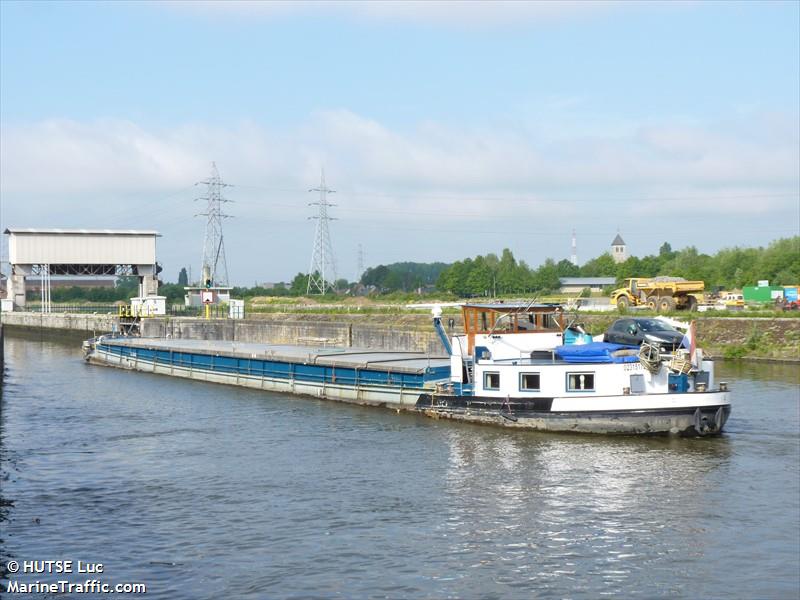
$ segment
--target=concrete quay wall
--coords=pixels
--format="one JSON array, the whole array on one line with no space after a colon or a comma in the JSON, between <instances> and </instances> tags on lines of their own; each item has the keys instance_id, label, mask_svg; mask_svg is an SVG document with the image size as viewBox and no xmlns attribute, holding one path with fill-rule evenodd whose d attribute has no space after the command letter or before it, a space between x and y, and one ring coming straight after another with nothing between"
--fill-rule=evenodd
<instances>
[{"instance_id":1,"label":"concrete quay wall","mask_svg":"<svg viewBox=\"0 0 800 600\"><path fill-rule=\"evenodd\" d=\"M246 342L324 346L364 347L394 351L414 351L440 355L444 352L440 341L434 332L430 317L426 315L381 316L353 315L272 315L243 320L164 319L156 318L142 320L142 333L143 337L167 337L191 339L217 339ZM770 344L773 356L788 358L800 355L800 318L755 319L744 317L700 317L696 319L699 344L719 355L730 345L745 345L755 336L763 335L758 346ZM620 315L581 315L580 319L594 335L601 333ZM462 331L461 318L455 320L455 331Z\"/></svg>"},{"instance_id":2,"label":"concrete quay wall","mask_svg":"<svg viewBox=\"0 0 800 600\"><path fill-rule=\"evenodd\" d=\"M28 312L3 312L2 317L2 323L9 328L48 329L68 331L80 331L99 334L111 332L119 320L115 315L52 313Z\"/></svg>"},{"instance_id":3,"label":"concrete quay wall","mask_svg":"<svg viewBox=\"0 0 800 600\"><path fill-rule=\"evenodd\" d=\"M372 315L260 314L244 320L157 317L141 320L141 330L144 337L223 340L275 344L297 344L318 347L328 346L365 347L384 350L425 352L431 355L443 355L444 351L433 329L430 317L422 314ZM720 357L730 346L747 346L745 355L790 360L800 358L800 318L709 317L696 315L697 331L700 345ZM110 332L115 328L117 317L109 315L12 312L2 314L2 321L8 328L46 329L87 332L87 336ZM619 315L581 315L580 319L593 334L602 333ZM455 330L461 331L461 318L455 317Z\"/></svg>"},{"instance_id":4,"label":"concrete quay wall","mask_svg":"<svg viewBox=\"0 0 800 600\"><path fill-rule=\"evenodd\" d=\"M398 326L366 324L360 320L290 319L205 320L201 319L175 318L169 319L151 318L142 320L141 329L142 337L152 337L182 339L207 339L275 344L296 344L320 347L325 346L363 347L394 351L408 351L423 352L433 355L444 355L444 349L429 322L427 330Z\"/></svg>"}]
</instances>

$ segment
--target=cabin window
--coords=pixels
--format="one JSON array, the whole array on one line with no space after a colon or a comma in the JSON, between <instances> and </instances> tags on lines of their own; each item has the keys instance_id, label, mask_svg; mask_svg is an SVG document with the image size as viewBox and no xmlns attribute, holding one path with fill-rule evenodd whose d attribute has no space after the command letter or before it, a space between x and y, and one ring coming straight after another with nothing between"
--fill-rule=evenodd
<instances>
[{"instance_id":1,"label":"cabin window","mask_svg":"<svg viewBox=\"0 0 800 600\"><path fill-rule=\"evenodd\" d=\"M521 391L540 391L540 373L520 373L520 383L519 387Z\"/></svg>"},{"instance_id":2,"label":"cabin window","mask_svg":"<svg viewBox=\"0 0 800 600\"><path fill-rule=\"evenodd\" d=\"M567 391L594 391L595 387L594 373L567 373Z\"/></svg>"},{"instance_id":3,"label":"cabin window","mask_svg":"<svg viewBox=\"0 0 800 600\"><path fill-rule=\"evenodd\" d=\"M484 331L488 331L489 327L488 326L487 313L482 311L481 316L481 330Z\"/></svg>"},{"instance_id":4,"label":"cabin window","mask_svg":"<svg viewBox=\"0 0 800 600\"><path fill-rule=\"evenodd\" d=\"M484 390L499 390L500 386L500 376L499 372L484 372Z\"/></svg>"},{"instance_id":5,"label":"cabin window","mask_svg":"<svg viewBox=\"0 0 800 600\"><path fill-rule=\"evenodd\" d=\"M551 313L542 313L542 327L545 329L552 329L556 327L555 314Z\"/></svg>"},{"instance_id":6,"label":"cabin window","mask_svg":"<svg viewBox=\"0 0 800 600\"><path fill-rule=\"evenodd\" d=\"M535 315L531 313L527 313L518 316L518 329L521 331L528 331L536 329L535 319Z\"/></svg>"}]
</instances>

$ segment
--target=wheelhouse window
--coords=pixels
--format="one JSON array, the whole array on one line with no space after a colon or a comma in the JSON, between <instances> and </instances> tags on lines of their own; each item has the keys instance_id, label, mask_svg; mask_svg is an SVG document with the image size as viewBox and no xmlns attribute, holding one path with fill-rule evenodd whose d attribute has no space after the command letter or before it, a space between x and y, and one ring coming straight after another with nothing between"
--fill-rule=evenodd
<instances>
[{"instance_id":1,"label":"wheelhouse window","mask_svg":"<svg viewBox=\"0 0 800 600\"><path fill-rule=\"evenodd\" d=\"M499 372L485 372L484 377L483 384L484 390L499 390L500 386L500 376Z\"/></svg>"},{"instance_id":2,"label":"wheelhouse window","mask_svg":"<svg viewBox=\"0 0 800 600\"><path fill-rule=\"evenodd\" d=\"M583 372L581 373L567 373L567 391L594 391L595 387L595 377L594 373Z\"/></svg>"},{"instance_id":3,"label":"wheelhouse window","mask_svg":"<svg viewBox=\"0 0 800 600\"><path fill-rule=\"evenodd\" d=\"M518 331L532 331L536 329L536 323L535 314L531 313L526 313L518 315Z\"/></svg>"},{"instance_id":4,"label":"wheelhouse window","mask_svg":"<svg viewBox=\"0 0 800 600\"><path fill-rule=\"evenodd\" d=\"M520 378L519 389L522 391L540 391L540 373L520 373Z\"/></svg>"}]
</instances>

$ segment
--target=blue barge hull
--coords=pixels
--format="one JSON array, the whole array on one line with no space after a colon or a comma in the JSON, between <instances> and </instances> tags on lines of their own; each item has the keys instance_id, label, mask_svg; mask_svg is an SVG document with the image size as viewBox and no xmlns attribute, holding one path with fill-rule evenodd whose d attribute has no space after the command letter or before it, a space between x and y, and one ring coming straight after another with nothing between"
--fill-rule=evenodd
<instances>
[{"instance_id":1,"label":"blue barge hull","mask_svg":"<svg viewBox=\"0 0 800 600\"><path fill-rule=\"evenodd\" d=\"M87 360L92 363L268 390L289 392L364 404L381 404L414 407L421 395L433 391L437 384L450 378L450 360L443 357L431 357L416 352L384 352L351 348L325 348L218 341L104 337L88 341L85 346Z\"/></svg>"}]
</instances>

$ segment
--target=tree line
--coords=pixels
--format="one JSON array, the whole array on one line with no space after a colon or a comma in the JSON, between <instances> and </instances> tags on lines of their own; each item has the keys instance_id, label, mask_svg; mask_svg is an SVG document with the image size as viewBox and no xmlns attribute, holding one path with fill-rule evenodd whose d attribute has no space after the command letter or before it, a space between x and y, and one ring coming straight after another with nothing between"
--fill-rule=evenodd
<instances>
[{"instance_id":1,"label":"tree line","mask_svg":"<svg viewBox=\"0 0 800 600\"><path fill-rule=\"evenodd\" d=\"M662 244L657 254L640 257L632 256L622 263L616 263L610 253L604 253L578 267L565 259L557 262L549 258L536 268L516 259L510 249L504 249L499 257L493 253L468 258L449 264L440 262L428 263L402 262L372 267L365 271L358 282L336 281L330 295L347 294L414 292L442 292L460 296L492 296L551 292L560 289L560 277L613 277L619 282L626 277L652 277L664 275L704 281L707 289L721 288L730 289L744 287L765 279L776 285L800 285L800 236L775 240L766 247L723 249L712 255L701 253L693 245L675 252L667 241ZM111 302L128 299L138 292L136 277L119 278L115 288L91 288L75 287L53 288L51 296L54 302L89 301L94 302ZM233 287L233 297L274 296L300 296L306 294L309 274L299 273L289 282L272 287ZM185 267L178 275L178 283L162 283L158 293L167 297L167 304L182 303L188 280ZM37 294L31 293L30 300L37 300Z\"/></svg>"},{"instance_id":2,"label":"tree line","mask_svg":"<svg viewBox=\"0 0 800 600\"><path fill-rule=\"evenodd\" d=\"M761 279L777 285L797 285L800 281L800 236L775 240L765 248L726 248L713 255L700 253L694 245L675 252L667 241L662 244L657 254L640 257L632 256L622 263L615 262L610 253L605 253L578 267L567 260L556 262L549 258L537 268L531 268L523 261L517 261L509 249L504 250L499 258L493 253L456 262L442 272L437 283L438 289L460 296L493 295L556 291L560 286L559 277L614 277L618 283L629 277L672 276L704 281L707 289L722 288L733 289L755 284Z\"/></svg>"}]
</instances>

